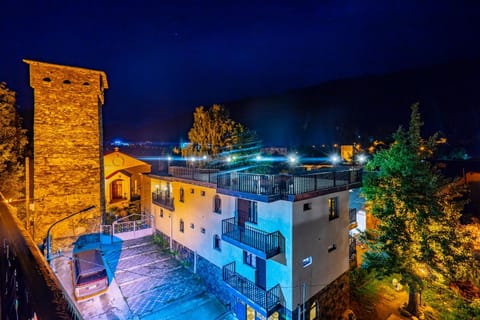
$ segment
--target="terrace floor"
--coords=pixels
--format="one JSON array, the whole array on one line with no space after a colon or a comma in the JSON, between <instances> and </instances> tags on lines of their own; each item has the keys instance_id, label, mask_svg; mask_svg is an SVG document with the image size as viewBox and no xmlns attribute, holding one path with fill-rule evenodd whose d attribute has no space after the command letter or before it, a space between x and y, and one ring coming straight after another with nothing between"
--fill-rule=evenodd
<instances>
[{"instance_id":1,"label":"terrace floor","mask_svg":"<svg viewBox=\"0 0 480 320\"><path fill-rule=\"evenodd\" d=\"M151 236L109 245L100 245L109 273L110 285L108 291L88 299L76 302L79 309L85 319L99 320L128 319L189 319L194 316L197 320L206 319L235 319L215 297L207 292L206 288L200 279L185 268L170 254L161 250L159 246L153 243ZM64 252L63 256L53 260L54 270L71 297L73 293L70 262L71 252Z\"/></svg>"}]
</instances>

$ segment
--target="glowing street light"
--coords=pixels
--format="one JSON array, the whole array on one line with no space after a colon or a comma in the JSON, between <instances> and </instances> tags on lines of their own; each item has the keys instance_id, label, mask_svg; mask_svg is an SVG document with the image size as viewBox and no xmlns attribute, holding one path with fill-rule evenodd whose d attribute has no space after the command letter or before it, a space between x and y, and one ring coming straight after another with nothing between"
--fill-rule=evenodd
<instances>
[{"instance_id":1,"label":"glowing street light","mask_svg":"<svg viewBox=\"0 0 480 320\"><path fill-rule=\"evenodd\" d=\"M333 165L334 165L340 162L340 157L337 155L332 155L330 158L331 161Z\"/></svg>"},{"instance_id":2,"label":"glowing street light","mask_svg":"<svg viewBox=\"0 0 480 320\"><path fill-rule=\"evenodd\" d=\"M363 154L359 154L361 155L358 155L357 159L360 165L363 165L366 161L367 160L365 155Z\"/></svg>"},{"instance_id":3,"label":"glowing street light","mask_svg":"<svg viewBox=\"0 0 480 320\"><path fill-rule=\"evenodd\" d=\"M288 162L291 164L295 164L297 161L298 160L296 156L294 155L290 155L288 158Z\"/></svg>"}]
</instances>

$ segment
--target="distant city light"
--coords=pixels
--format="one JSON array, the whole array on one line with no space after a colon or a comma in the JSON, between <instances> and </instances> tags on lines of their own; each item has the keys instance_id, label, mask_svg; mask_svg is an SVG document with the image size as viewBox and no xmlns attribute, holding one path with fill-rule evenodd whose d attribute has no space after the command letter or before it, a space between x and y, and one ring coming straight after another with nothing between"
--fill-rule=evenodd
<instances>
[{"instance_id":1,"label":"distant city light","mask_svg":"<svg viewBox=\"0 0 480 320\"><path fill-rule=\"evenodd\" d=\"M261 161L262 159L263 158L259 155L257 155L255 159L257 160L255 161Z\"/></svg>"},{"instance_id":2,"label":"distant city light","mask_svg":"<svg viewBox=\"0 0 480 320\"><path fill-rule=\"evenodd\" d=\"M197 161L196 160L196 158L195 157L191 157L190 161L191 160L193 162Z\"/></svg>"},{"instance_id":3,"label":"distant city light","mask_svg":"<svg viewBox=\"0 0 480 320\"><path fill-rule=\"evenodd\" d=\"M168 161L171 161L172 159L171 155L170 157L169 155L167 158Z\"/></svg>"},{"instance_id":4,"label":"distant city light","mask_svg":"<svg viewBox=\"0 0 480 320\"><path fill-rule=\"evenodd\" d=\"M229 156L226 158L227 162L231 162L232 161L232 157L230 156Z\"/></svg>"},{"instance_id":5,"label":"distant city light","mask_svg":"<svg viewBox=\"0 0 480 320\"><path fill-rule=\"evenodd\" d=\"M204 160L208 159L207 158L206 154L205 156L204 154L202 158L204 159L202 160Z\"/></svg>"},{"instance_id":6,"label":"distant city light","mask_svg":"<svg viewBox=\"0 0 480 320\"><path fill-rule=\"evenodd\" d=\"M294 164L297 162L297 157L293 155L290 155L288 158L289 163Z\"/></svg>"}]
</instances>

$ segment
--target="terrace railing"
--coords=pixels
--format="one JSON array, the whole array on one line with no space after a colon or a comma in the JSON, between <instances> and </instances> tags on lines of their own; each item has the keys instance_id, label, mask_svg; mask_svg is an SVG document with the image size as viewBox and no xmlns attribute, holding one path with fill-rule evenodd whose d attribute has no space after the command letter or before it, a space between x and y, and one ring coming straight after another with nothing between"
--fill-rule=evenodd
<instances>
[{"instance_id":1,"label":"terrace railing","mask_svg":"<svg viewBox=\"0 0 480 320\"><path fill-rule=\"evenodd\" d=\"M233 172L219 173L217 176L217 188L253 194L284 197L287 195L297 195L310 192L321 191L326 191L343 187L347 188L359 187L361 184L362 169L350 169L352 170L331 171L297 176L287 175L273 175L255 174L239 172Z\"/></svg>"},{"instance_id":2,"label":"terrace railing","mask_svg":"<svg viewBox=\"0 0 480 320\"><path fill-rule=\"evenodd\" d=\"M169 174L175 177L200 181L211 183L216 183L218 170L216 169L208 169L183 167L169 166L168 171Z\"/></svg>"},{"instance_id":3,"label":"terrace railing","mask_svg":"<svg viewBox=\"0 0 480 320\"><path fill-rule=\"evenodd\" d=\"M235 218L230 218L228 219L222 220L222 237L224 240L233 244L240 243L257 250L261 252L259 255L267 259L276 255L284 250L285 240L279 231L270 233L248 226L241 226L236 223Z\"/></svg>"},{"instance_id":4,"label":"terrace railing","mask_svg":"<svg viewBox=\"0 0 480 320\"><path fill-rule=\"evenodd\" d=\"M253 282L235 272L235 262L233 262L222 267L222 274L223 280L231 287L239 293L254 302L259 306L264 309L267 316L279 306L281 302L281 289L279 284L268 290L259 287Z\"/></svg>"}]
</instances>

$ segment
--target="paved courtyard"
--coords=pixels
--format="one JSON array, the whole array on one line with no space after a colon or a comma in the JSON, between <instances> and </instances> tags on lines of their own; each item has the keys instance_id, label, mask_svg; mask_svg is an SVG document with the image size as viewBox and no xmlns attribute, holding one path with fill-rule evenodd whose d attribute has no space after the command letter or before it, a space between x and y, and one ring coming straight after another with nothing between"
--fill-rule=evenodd
<instances>
[{"instance_id":1,"label":"paved courtyard","mask_svg":"<svg viewBox=\"0 0 480 320\"><path fill-rule=\"evenodd\" d=\"M159 246L153 243L151 237L138 239L101 246L109 271L110 284L108 292L76 303L85 319L93 320L110 319L190 319L195 316L196 320L235 319L215 297L207 292L206 288L200 279L185 268L169 253L161 250ZM73 293L69 257L72 253L64 252L64 256L54 260L54 268L62 283L70 295Z\"/></svg>"}]
</instances>

